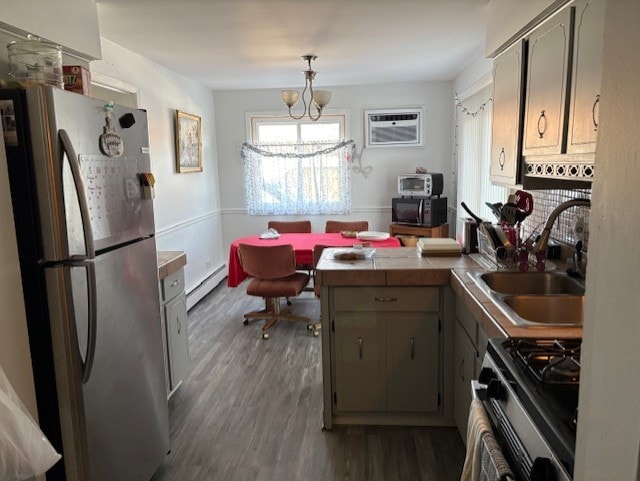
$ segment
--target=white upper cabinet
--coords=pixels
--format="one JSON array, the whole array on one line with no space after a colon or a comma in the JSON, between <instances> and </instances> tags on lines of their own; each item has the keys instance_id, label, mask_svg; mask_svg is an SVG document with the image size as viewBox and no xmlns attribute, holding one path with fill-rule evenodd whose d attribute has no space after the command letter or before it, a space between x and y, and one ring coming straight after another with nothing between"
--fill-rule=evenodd
<instances>
[{"instance_id":1,"label":"white upper cabinet","mask_svg":"<svg viewBox=\"0 0 640 481\"><path fill-rule=\"evenodd\" d=\"M567 149L567 153L590 153L595 151L599 112L600 92L603 50L603 39L605 0L582 0L576 3L575 34L573 66L573 72Z\"/></svg>"},{"instance_id":2,"label":"white upper cabinet","mask_svg":"<svg viewBox=\"0 0 640 481\"><path fill-rule=\"evenodd\" d=\"M524 40L520 40L501 54L494 60L493 71L493 119L490 176L492 183L504 185L516 185L519 181L520 169L522 129L523 118L524 60Z\"/></svg>"},{"instance_id":3,"label":"white upper cabinet","mask_svg":"<svg viewBox=\"0 0 640 481\"><path fill-rule=\"evenodd\" d=\"M2 13L0 17L0 28L21 35L29 33L63 46L63 51L88 61L101 58L101 50L97 6L94 0L22 0L18 1L3 2Z\"/></svg>"},{"instance_id":4,"label":"white upper cabinet","mask_svg":"<svg viewBox=\"0 0 640 481\"><path fill-rule=\"evenodd\" d=\"M566 8L558 13L535 29L528 37L528 64L525 123L523 155L537 155L562 154L566 143L567 103L567 88L570 77L572 40L573 36L573 8Z\"/></svg>"}]
</instances>

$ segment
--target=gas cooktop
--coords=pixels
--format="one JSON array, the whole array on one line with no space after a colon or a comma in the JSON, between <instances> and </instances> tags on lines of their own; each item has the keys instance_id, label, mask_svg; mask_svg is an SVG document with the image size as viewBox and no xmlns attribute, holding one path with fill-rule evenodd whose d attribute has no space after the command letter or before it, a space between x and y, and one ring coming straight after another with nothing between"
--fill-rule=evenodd
<instances>
[{"instance_id":1,"label":"gas cooktop","mask_svg":"<svg viewBox=\"0 0 640 481\"><path fill-rule=\"evenodd\" d=\"M573 471L578 404L581 339L550 339L512 338L507 340L501 339L493 339L489 341L487 352L507 379L527 413L549 443L558 458L569 472Z\"/></svg>"}]
</instances>

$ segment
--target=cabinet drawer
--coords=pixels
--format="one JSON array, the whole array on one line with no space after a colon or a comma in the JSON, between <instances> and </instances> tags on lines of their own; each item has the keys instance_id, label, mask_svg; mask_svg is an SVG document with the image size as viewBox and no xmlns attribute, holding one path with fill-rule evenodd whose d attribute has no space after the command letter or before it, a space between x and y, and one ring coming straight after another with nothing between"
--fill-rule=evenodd
<instances>
[{"instance_id":1,"label":"cabinet drawer","mask_svg":"<svg viewBox=\"0 0 640 481\"><path fill-rule=\"evenodd\" d=\"M354 287L352 288L335 288L334 293L334 306L336 311L376 311L380 312L401 311L437 311L439 307L439 287Z\"/></svg>"},{"instance_id":2,"label":"cabinet drawer","mask_svg":"<svg viewBox=\"0 0 640 481\"><path fill-rule=\"evenodd\" d=\"M179 294L185 290L184 281L184 269L179 269L169 275L165 278L161 280L161 289L162 301L167 301L174 298Z\"/></svg>"}]
</instances>

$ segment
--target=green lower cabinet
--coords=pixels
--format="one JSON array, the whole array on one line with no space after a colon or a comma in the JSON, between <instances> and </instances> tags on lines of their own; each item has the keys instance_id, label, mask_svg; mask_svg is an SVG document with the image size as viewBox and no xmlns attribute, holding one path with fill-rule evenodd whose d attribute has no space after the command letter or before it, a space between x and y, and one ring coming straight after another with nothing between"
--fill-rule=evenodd
<instances>
[{"instance_id":1,"label":"green lower cabinet","mask_svg":"<svg viewBox=\"0 0 640 481\"><path fill-rule=\"evenodd\" d=\"M336 386L334 403L338 411L365 412L437 412L439 408L439 318L438 312L336 313L334 325L335 359L335 378Z\"/></svg>"}]
</instances>

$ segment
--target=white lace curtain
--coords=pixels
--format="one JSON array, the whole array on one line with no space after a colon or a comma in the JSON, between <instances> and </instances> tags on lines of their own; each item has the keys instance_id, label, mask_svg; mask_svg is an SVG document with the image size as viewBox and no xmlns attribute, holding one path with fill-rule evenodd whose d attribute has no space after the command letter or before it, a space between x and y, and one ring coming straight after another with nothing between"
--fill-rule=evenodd
<instances>
[{"instance_id":1,"label":"white lace curtain","mask_svg":"<svg viewBox=\"0 0 640 481\"><path fill-rule=\"evenodd\" d=\"M324 142L308 142L292 144L243 144L241 154L244 163L246 200L248 213L252 215L323 214L345 214L351 212L351 183L349 164L353 157L355 146L354 141L344 141L337 144Z\"/></svg>"}]
</instances>

